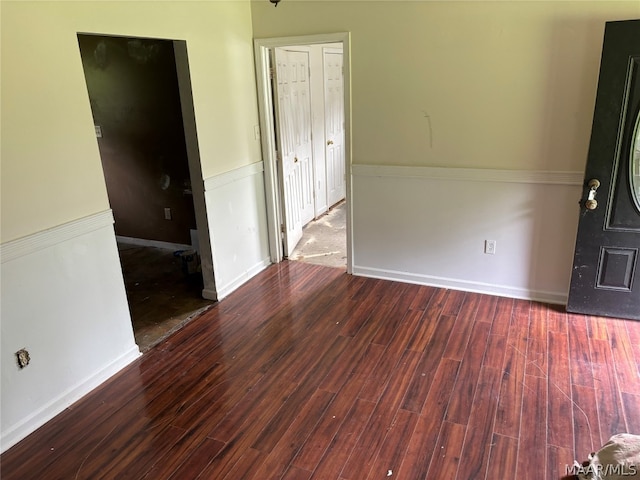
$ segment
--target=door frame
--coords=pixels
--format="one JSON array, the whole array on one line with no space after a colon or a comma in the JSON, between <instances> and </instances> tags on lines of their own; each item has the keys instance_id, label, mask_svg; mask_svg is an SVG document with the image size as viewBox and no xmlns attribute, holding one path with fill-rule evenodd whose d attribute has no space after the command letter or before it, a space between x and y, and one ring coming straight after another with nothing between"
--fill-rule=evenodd
<instances>
[{"instance_id":1,"label":"door frame","mask_svg":"<svg viewBox=\"0 0 640 480\"><path fill-rule=\"evenodd\" d=\"M176 68L185 139L193 200L195 212L200 261L203 284L202 297L209 300L218 301L218 294L216 286L214 267L214 258L210 232L204 185L204 180L197 136L198 132L196 123L187 44L186 40L173 40L173 45L176 64Z\"/></svg>"},{"instance_id":2,"label":"door frame","mask_svg":"<svg viewBox=\"0 0 640 480\"><path fill-rule=\"evenodd\" d=\"M267 222L270 255L272 263L279 263L284 259L281 234L282 216L280 192L278 182L276 160L275 126L272 114L273 106L269 67L269 56L271 49L279 47L289 47L320 44L343 43L343 64L344 72L343 81L345 136L344 140L345 168L346 243L347 263L347 273L351 274L353 269L352 224L351 166L352 162L351 151L350 46L350 32L303 36L254 39L254 53L258 96L259 118L261 137L261 145L264 167Z\"/></svg>"}]
</instances>

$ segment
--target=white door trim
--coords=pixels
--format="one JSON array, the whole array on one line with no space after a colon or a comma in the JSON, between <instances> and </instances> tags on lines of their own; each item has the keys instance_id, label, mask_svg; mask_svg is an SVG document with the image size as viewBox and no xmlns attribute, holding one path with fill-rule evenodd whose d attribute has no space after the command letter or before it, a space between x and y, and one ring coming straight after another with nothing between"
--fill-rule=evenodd
<instances>
[{"instance_id":1,"label":"white door trim","mask_svg":"<svg viewBox=\"0 0 640 480\"><path fill-rule=\"evenodd\" d=\"M265 187L270 255L272 262L277 263L283 261L282 243L280 227L282 223L275 154L274 124L271 112L273 111L271 88L269 77L269 50L276 47L286 47L315 44L338 43L343 43L344 86L343 90L344 98L345 142L344 146L345 156L346 218L346 237L347 273L352 273L353 259L352 236L351 166L352 162L351 151L350 51L350 32L337 33L290 37L255 39L254 44L259 110L259 118L261 134L261 143L265 172Z\"/></svg>"}]
</instances>

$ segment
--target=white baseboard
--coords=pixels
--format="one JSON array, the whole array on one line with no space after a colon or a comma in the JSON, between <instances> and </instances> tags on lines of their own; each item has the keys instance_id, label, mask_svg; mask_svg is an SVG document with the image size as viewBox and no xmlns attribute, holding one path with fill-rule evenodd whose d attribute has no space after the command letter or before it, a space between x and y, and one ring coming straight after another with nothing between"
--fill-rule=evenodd
<instances>
[{"instance_id":1,"label":"white baseboard","mask_svg":"<svg viewBox=\"0 0 640 480\"><path fill-rule=\"evenodd\" d=\"M538 291L501 285L496 285L479 282L466 281L454 279L396 271L356 266L354 264L353 271L354 275L402 282L470 292L506 297L536 301L553 304L566 305L568 293Z\"/></svg>"},{"instance_id":2,"label":"white baseboard","mask_svg":"<svg viewBox=\"0 0 640 480\"><path fill-rule=\"evenodd\" d=\"M158 248L176 251L177 250L188 250L194 248L190 245L173 243L169 242L160 241L130 237L116 235L116 239L118 243L124 243L133 245Z\"/></svg>"},{"instance_id":3,"label":"white baseboard","mask_svg":"<svg viewBox=\"0 0 640 480\"><path fill-rule=\"evenodd\" d=\"M131 349L103 368L53 399L26 418L2 433L0 441L0 453L4 452L60 413L138 358L141 354L138 348L135 344Z\"/></svg>"},{"instance_id":4,"label":"white baseboard","mask_svg":"<svg viewBox=\"0 0 640 480\"><path fill-rule=\"evenodd\" d=\"M271 263L270 258L266 258L261 261L242 274L238 276L226 285L222 286L217 289L217 299L220 300L227 296L258 273L266 269Z\"/></svg>"}]
</instances>

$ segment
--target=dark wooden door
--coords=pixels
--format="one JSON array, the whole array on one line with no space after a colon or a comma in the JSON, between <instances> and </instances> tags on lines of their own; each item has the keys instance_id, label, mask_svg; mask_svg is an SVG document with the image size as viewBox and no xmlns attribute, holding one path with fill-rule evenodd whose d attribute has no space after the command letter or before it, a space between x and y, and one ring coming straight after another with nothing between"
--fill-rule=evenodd
<instances>
[{"instance_id":1,"label":"dark wooden door","mask_svg":"<svg viewBox=\"0 0 640 480\"><path fill-rule=\"evenodd\" d=\"M608 22L606 26L590 146L585 174L585 179L567 311L574 312L634 319L640 319L640 177L640 126L640 19L631 21Z\"/></svg>"}]
</instances>

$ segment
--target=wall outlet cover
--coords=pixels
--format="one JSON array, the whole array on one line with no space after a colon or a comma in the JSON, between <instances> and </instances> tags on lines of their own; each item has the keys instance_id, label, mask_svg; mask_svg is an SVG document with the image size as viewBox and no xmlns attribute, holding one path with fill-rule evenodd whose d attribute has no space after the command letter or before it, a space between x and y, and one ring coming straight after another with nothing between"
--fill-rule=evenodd
<instances>
[{"instance_id":1,"label":"wall outlet cover","mask_svg":"<svg viewBox=\"0 0 640 480\"><path fill-rule=\"evenodd\" d=\"M496 253L496 241L494 240L485 240L485 246L484 253L486 254L490 254L492 255Z\"/></svg>"},{"instance_id":2,"label":"wall outlet cover","mask_svg":"<svg viewBox=\"0 0 640 480\"><path fill-rule=\"evenodd\" d=\"M29 352L25 349L20 349L20 350L16 352L16 356L18 367L21 369L26 367L30 362L30 357Z\"/></svg>"}]
</instances>

